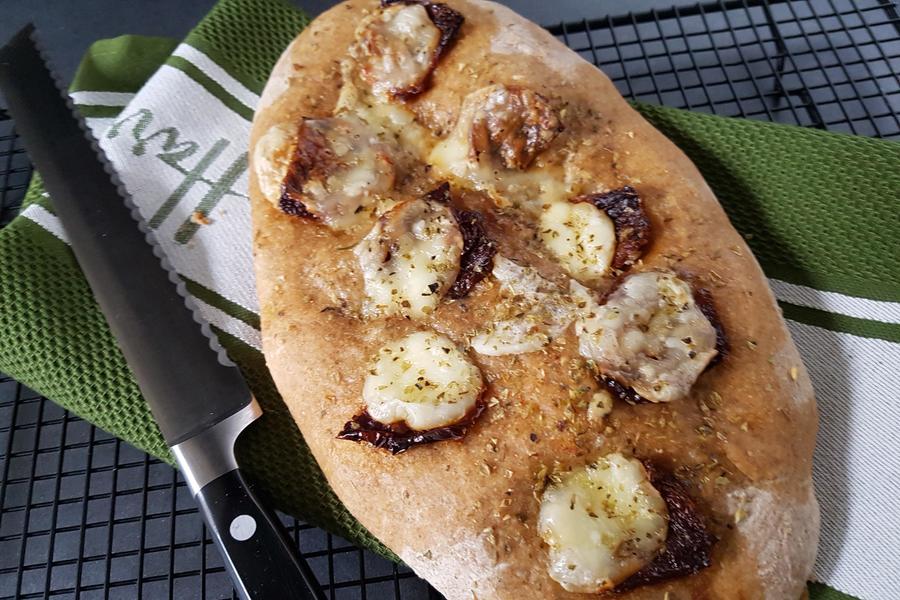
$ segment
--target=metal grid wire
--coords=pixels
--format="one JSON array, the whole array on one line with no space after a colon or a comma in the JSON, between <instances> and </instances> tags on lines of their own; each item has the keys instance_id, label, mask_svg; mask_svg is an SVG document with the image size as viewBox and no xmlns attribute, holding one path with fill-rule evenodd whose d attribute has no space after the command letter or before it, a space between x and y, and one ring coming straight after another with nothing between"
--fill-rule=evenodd
<instances>
[{"instance_id":1,"label":"metal grid wire","mask_svg":"<svg viewBox=\"0 0 900 600\"><path fill-rule=\"evenodd\" d=\"M584 57L604 69L625 97L725 116L745 117L900 140L900 15L892 0L817 0L777 1L730 0L563 24L547 28ZM218 599L234 597L219 555L209 540L183 480L173 469L77 418L13 380L0 374L0 598L137 598ZM398 567L325 532L287 517L283 520L331 599L428 599L440 597L404 567ZM30 166L9 121L0 113L0 226L13 217L30 175Z\"/></svg>"},{"instance_id":2,"label":"metal grid wire","mask_svg":"<svg viewBox=\"0 0 900 600\"><path fill-rule=\"evenodd\" d=\"M622 94L628 98L725 116L745 117L889 139L900 139L900 20L896 4L890 0L810 0L779 2L736 0L706 4L564 24L549 29L586 59L600 66L614 81Z\"/></svg>"}]
</instances>

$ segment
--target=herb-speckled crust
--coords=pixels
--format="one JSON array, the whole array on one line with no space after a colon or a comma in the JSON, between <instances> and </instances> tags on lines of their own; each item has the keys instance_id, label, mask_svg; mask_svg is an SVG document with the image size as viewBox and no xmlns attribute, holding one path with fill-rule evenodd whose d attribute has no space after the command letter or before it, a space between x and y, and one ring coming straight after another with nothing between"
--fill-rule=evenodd
<instances>
[{"instance_id":1,"label":"herb-speckled crust","mask_svg":"<svg viewBox=\"0 0 900 600\"><path fill-rule=\"evenodd\" d=\"M566 107L565 130L544 153L550 155L580 139L576 157L607 190L629 185L639 190L652 225L652 241L636 270L671 268L710 290L732 347L727 358L702 375L688 398L666 404L617 405L603 423L588 422L579 395L598 389L590 373L571 369L578 354L573 332L540 352L493 358L469 353L490 383L488 408L464 439L421 446L399 455L335 438L345 423L362 408L361 392L368 359L383 342L415 330L418 324L400 318L365 322L351 315L362 296L359 270L347 246L356 241L307 220L288 217L263 199L251 174L256 274L260 300L264 351L276 384L335 491L359 521L451 600L540 598L568 599L597 597L566 592L546 573L547 550L536 533L539 491L545 472L583 464L599 454L618 450L672 469L682 479L717 539L710 567L695 575L609 595L625 599L725 599L800 598L814 561L819 524L810 471L817 419L811 385L760 269L691 161L627 105L604 74L575 55L547 33L501 6L477 0L446 0L466 18L456 40L432 74L432 87L409 103L422 123L439 132L448 131L466 94L490 83L526 86ZM271 76L254 121L251 147L272 124L331 114L341 83L339 66L361 17L378 6L374 0L353 0L334 7L311 24L285 52ZM445 302L423 322L459 342L487 318L498 291L487 278L466 299ZM484 208L486 228L502 255L529 261L548 277L559 279L559 272L526 241L526 230L487 209L489 202L477 194L465 194L466 209Z\"/></svg>"}]
</instances>

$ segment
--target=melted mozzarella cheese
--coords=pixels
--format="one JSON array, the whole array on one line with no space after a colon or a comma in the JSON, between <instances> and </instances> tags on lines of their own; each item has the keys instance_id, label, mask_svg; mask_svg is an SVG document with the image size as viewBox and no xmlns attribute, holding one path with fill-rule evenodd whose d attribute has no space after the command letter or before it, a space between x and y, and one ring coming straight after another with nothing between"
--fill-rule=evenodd
<instances>
[{"instance_id":1,"label":"melted mozzarella cheese","mask_svg":"<svg viewBox=\"0 0 900 600\"><path fill-rule=\"evenodd\" d=\"M600 422L612 412L614 402L612 396L608 391L601 389L593 394L591 399L588 405L587 414L588 419L593 422Z\"/></svg>"},{"instance_id":2,"label":"melted mozzarella cheese","mask_svg":"<svg viewBox=\"0 0 900 600\"><path fill-rule=\"evenodd\" d=\"M603 457L587 467L573 471L545 490L542 497L538 521L539 533L549 547L549 574L569 592L596 593L613 588L648 563L664 546L668 528L666 503L650 482L646 471L639 461L614 453Z\"/></svg>"},{"instance_id":3,"label":"melted mozzarella cheese","mask_svg":"<svg viewBox=\"0 0 900 600\"><path fill-rule=\"evenodd\" d=\"M422 160L427 156L435 142L434 136L429 129L417 122L415 115L406 105L396 102L385 102L369 96L352 82L352 61L346 61L342 66L345 82L342 87L335 113L345 113L352 114L366 122L372 129L381 135L396 139L401 147L413 154L417 159Z\"/></svg>"},{"instance_id":4,"label":"melted mozzarella cheese","mask_svg":"<svg viewBox=\"0 0 900 600\"><path fill-rule=\"evenodd\" d=\"M368 413L379 422L387 424L402 422L414 430L426 430L455 423L474 407L482 391L483 383L480 371L447 337L433 332L416 332L400 340L387 345L380 350L364 383L363 397Z\"/></svg>"},{"instance_id":5,"label":"melted mozzarella cheese","mask_svg":"<svg viewBox=\"0 0 900 600\"><path fill-rule=\"evenodd\" d=\"M463 246L462 236L449 207L441 203L419 199L402 203L385 213L354 250L362 270L366 296L364 311L369 315L400 315L412 318L420 318L433 312L443 294L456 278Z\"/></svg>"},{"instance_id":6,"label":"melted mozzarella cheese","mask_svg":"<svg viewBox=\"0 0 900 600\"><path fill-rule=\"evenodd\" d=\"M516 171L496 168L471 158L471 146L465 138L461 138L457 133L453 133L435 145L427 159L438 177L452 180L460 185L486 193L501 207L511 206L524 209L536 215L542 204L562 201L569 194L559 167L533 167L528 171Z\"/></svg>"},{"instance_id":7,"label":"melted mozzarella cheese","mask_svg":"<svg viewBox=\"0 0 900 600\"><path fill-rule=\"evenodd\" d=\"M535 165L526 171L505 168L495 164L487 153L476 152L472 142L472 129L477 109L481 108L475 101L480 100L485 90L476 90L467 97L453 131L434 146L427 158L427 162L432 165L438 177L449 179L460 185L486 193L500 206L512 206L525 209L537 215L542 204L562 201L568 194L562 167L558 165L546 166Z\"/></svg>"},{"instance_id":8,"label":"melted mozzarella cheese","mask_svg":"<svg viewBox=\"0 0 900 600\"><path fill-rule=\"evenodd\" d=\"M545 246L554 256L562 267L574 278L583 282L593 282L602 278L608 271L613 259L616 243L615 229L612 220L603 212L587 202L557 202L549 205L540 217L540 235Z\"/></svg>"},{"instance_id":9,"label":"melted mozzarella cheese","mask_svg":"<svg viewBox=\"0 0 900 600\"><path fill-rule=\"evenodd\" d=\"M593 292L588 288L573 280L569 280L569 293L576 305L579 317L576 321L576 334L581 334L585 320L594 317L599 307Z\"/></svg>"},{"instance_id":10,"label":"melted mozzarella cheese","mask_svg":"<svg viewBox=\"0 0 900 600\"><path fill-rule=\"evenodd\" d=\"M673 274L661 272L645 272L631 275L610 295L606 303L582 317L576 327L581 354L595 361L602 372L631 387L640 395L653 402L667 402L685 396L701 373L716 354L716 331L696 304L690 286Z\"/></svg>"},{"instance_id":11,"label":"melted mozzarella cheese","mask_svg":"<svg viewBox=\"0 0 900 600\"><path fill-rule=\"evenodd\" d=\"M285 124L275 125L259 139L254 150L254 167L260 189L265 198L278 207L287 183L293 188L293 197L302 202L306 210L332 228L342 230L364 224L371 219L370 213L375 209L379 197L393 189L395 172L391 157L392 149L377 137L377 133L355 115L346 114L339 117L304 120L300 126ZM290 181L292 168L306 174L306 178Z\"/></svg>"},{"instance_id":12,"label":"melted mozzarella cheese","mask_svg":"<svg viewBox=\"0 0 900 600\"><path fill-rule=\"evenodd\" d=\"M265 199L272 203L277 207L282 196L282 183L286 176L291 163L296 145L296 137L299 129L296 124L281 123L273 126L258 140L254 149L253 160L255 174L259 188Z\"/></svg>"},{"instance_id":13,"label":"melted mozzarella cheese","mask_svg":"<svg viewBox=\"0 0 900 600\"><path fill-rule=\"evenodd\" d=\"M361 77L371 88L374 95L384 98L416 88L427 76L432 67L440 40L441 33L431 20L424 6L417 4L395 4L363 20L357 31L357 42L350 50L359 63Z\"/></svg>"},{"instance_id":14,"label":"melted mozzarella cheese","mask_svg":"<svg viewBox=\"0 0 900 600\"><path fill-rule=\"evenodd\" d=\"M387 194L393 187L395 174L389 148L364 121L349 115L334 118L306 120L304 126L323 136L328 148L321 156L307 157L313 161L328 161L322 177L317 176L303 183L303 200L308 210L323 219L326 224L335 229L348 229L369 221L376 195Z\"/></svg>"},{"instance_id":15,"label":"melted mozzarella cheese","mask_svg":"<svg viewBox=\"0 0 900 600\"><path fill-rule=\"evenodd\" d=\"M573 319L575 306L570 296L551 282L545 279L533 268L521 266L510 260L498 255L494 260L492 274L500 285L501 291L500 299L494 309L493 324L487 329L477 333L471 340L471 346L478 353L489 356L498 356L538 351L564 332Z\"/></svg>"}]
</instances>

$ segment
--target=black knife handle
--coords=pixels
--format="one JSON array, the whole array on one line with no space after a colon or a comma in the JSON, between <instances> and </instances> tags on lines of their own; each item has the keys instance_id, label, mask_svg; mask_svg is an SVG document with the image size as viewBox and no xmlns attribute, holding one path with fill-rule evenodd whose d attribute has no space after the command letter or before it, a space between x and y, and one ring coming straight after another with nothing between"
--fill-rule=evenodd
<instances>
[{"instance_id":1,"label":"black knife handle","mask_svg":"<svg viewBox=\"0 0 900 600\"><path fill-rule=\"evenodd\" d=\"M239 469L234 469L219 477L200 489L196 498L214 540L221 550L230 574L240 596L246 600L294 599L303 600L324 600L315 576L305 562L299 560L296 551L283 535L281 526L271 514L265 510L248 486Z\"/></svg>"}]
</instances>

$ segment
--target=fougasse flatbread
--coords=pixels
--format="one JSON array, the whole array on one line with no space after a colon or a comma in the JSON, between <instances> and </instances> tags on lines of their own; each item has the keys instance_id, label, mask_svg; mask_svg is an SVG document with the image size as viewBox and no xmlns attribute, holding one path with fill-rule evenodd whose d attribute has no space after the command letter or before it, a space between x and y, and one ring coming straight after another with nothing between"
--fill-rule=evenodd
<instances>
[{"instance_id":1,"label":"fougasse flatbread","mask_svg":"<svg viewBox=\"0 0 900 600\"><path fill-rule=\"evenodd\" d=\"M264 91L252 128L250 188L264 355L279 390L333 489L359 521L450 600L609 598L635 599L800 599L815 556L820 522L810 473L817 419L811 385L760 268L691 161L628 106L605 75L537 26L496 4L478 0L445 2L351 0L319 16L284 52Z\"/></svg>"}]
</instances>

